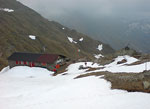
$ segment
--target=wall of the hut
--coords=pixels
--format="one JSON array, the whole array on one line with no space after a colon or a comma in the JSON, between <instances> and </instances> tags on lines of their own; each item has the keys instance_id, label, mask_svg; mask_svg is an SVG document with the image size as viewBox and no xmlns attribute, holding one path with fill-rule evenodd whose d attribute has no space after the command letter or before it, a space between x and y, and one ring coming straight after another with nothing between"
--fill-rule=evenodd
<instances>
[{"instance_id":1,"label":"wall of the hut","mask_svg":"<svg viewBox=\"0 0 150 109\"><path fill-rule=\"evenodd\" d=\"M8 64L10 67L11 68L15 66L16 66L16 61L14 61L8 60Z\"/></svg>"},{"instance_id":2,"label":"wall of the hut","mask_svg":"<svg viewBox=\"0 0 150 109\"><path fill-rule=\"evenodd\" d=\"M53 70L55 68L55 64L43 63L41 63L35 62L35 67L39 67L46 68L49 70Z\"/></svg>"},{"instance_id":3,"label":"wall of the hut","mask_svg":"<svg viewBox=\"0 0 150 109\"><path fill-rule=\"evenodd\" d=\"M32 62L22 61L17 61L20 63L18 63L15 61L8 60L8 65L9 63L10 68L17 66L27 66L34 67L38 67L47 68L49 70L53 70L55 68L56 64L59 64L61 66L65 64L66 62L65 58L60 58L57 60L52 64L46 63ZM33 66L31 64L33 63Z\"/></svg>"}]
</instances>

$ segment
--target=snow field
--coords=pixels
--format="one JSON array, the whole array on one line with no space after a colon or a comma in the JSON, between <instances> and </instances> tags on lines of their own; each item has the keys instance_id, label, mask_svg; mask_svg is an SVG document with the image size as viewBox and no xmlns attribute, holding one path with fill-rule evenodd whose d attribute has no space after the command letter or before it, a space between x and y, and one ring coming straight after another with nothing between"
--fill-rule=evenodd
<instances>
[{"instance_id":1,"label":"snow field","mask_svg":"<svg viewBox=\"0 0 150 109\"><path fill-rule=\"evenodd\" d=\"M143 72L145 70L150 70L150 62L148 62L141 64L137 65L133 65L129 66L125 64L131 64L139 60L133 57L131 57L127 55L124 56L118 56L115 60L115 61L109 64L102 66L105 68L103 69L92 71L93 72L108 71L112 73L122 73L120 72L129 73L136 73ZM128 61L122 64L118 64L116 63L120 61L124 59L125 59ZM147 69L145 69L145 66L147 66ZM89 71L88 73L90 73Z\"/></svg>"},{"instance_id":2,"label":"snow field","mask_svg":"<svg viewBox=\"0 0 150 109\"><path fill-rule=\"evenodd\" d=\"M82 64L85 67L90 67L94 68L103 67L95 63L94 65L92 62L87 62L87 65L85 65L85 62L76 63L69 65L66 71L67 75L63 75L61 74L56 76L52 76L53 72L46 70L47 69L33 67L33 68L22 66L15 67L11 69L7 68L3 69L0 73L0 105L1 109L42 109L40 108L47 109L101 109L99 108L106 109L149 109L150 107L149 103L150 99L150 94L137 92L131 93L121 90L111 90L111 83L101 78L102 76L97 77L93 76L77 79L73 79L78 75L86 73L85 70L79 70L79 68ZM133 58L128 56L124 56L124 57L120 57L116 58L114 62L105 66L108 71L108 68L115 68L123 66L128 67L124 64L118 65L115 63L125 57L128 61L126 63L131 63L137 61L137 60ZM140 66L136 66L136 69L138 69L143 65L138 65Z\"/></svg>"}]
</instances>

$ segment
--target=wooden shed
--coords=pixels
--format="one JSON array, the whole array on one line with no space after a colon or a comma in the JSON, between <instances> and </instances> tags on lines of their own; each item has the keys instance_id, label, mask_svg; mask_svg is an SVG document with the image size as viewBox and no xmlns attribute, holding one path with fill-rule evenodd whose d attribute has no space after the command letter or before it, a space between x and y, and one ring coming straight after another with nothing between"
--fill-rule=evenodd
<instances>
[{"instance_id":1,"label":"wooden shed","mask_svg":"<svg viewBox=\"0 0 150 109\"><path fill-rule=\"evenodd\" d=\"M67 60L68 62L68 58L62 55L54 54L44 54L30 53L26 53L16 52L14 53L10 56L8 58L8 63L10 67L11 68L15 66L23 66L38 67L47 68L49 70L53 71L57 69L66 63Z\"/></svg>"}]
</instances>

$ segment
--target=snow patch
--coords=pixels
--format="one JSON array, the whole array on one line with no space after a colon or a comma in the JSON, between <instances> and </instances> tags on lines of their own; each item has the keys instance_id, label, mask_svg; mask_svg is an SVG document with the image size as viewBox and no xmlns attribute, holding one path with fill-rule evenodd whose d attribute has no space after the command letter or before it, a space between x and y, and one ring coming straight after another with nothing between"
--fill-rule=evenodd
<instances>
[{"instance_id":1,"label":"snow patch","mask_svg":"<svg viewBox=\"0 0 150 109\"><path fill-rule=\"evenodd\" d=\"M73 38L69 37L68 36L68 40L72 43L73 42Z\"/></svg>"},{"instance_id":2,"label":"snow patch","mask_svg":"<svg viewBox=\"0 0 150 109\"><path fill-rule=\"evenodd\" d=\"M101 57L105 57L101 54L97 54L99 55L94 54L94 57L98 59L100 59Z\"/></svg>"},{"instance_id":3,"label":"snow patch","mask_svg":"<svg viewBox=\"0 0 150 109\"><path fill-rule=\"evenodd\" d=\"M99 47L97 48L100 52L103 48L103 45L102 44L97 46Z\"/></svg>"},{"instance_id":4,"label":"snow patch","mask_svg":"<svg viewBox=\"0 0 150 109\"><path fill-rule=\"evenodd\" d=\"M126 64L130 64L135 62L139 60L135 58L127 55L123 56L119 56L113 60L115 61L109 64L105 66L108 66L106 67L115 66L120 66ZM126 62L122 64L117 65L117 62L122 61L124 59L128 62Z\"/></svg>"},{"instance_id":5,"label":"snow patch","mask_svg":"<svg viewBox=\"0 0 150 109\"><path fill-rule=\"evenodd\" d=\"M143 64L129 66L125 65L117 65L109 67L104 68L102 71L108 71L114 73L119 73L123 72L130 73L139 73L144 71L145 69L146 71L145 66L147 64L148 68L147 66L147 70L150 70L150 62L146 62L148 63L143 63Z\"/></svg>"},{"instance_id":6,"label":"snow patch","mask_svg":"<svg viewBox=\"0 0 150 109\"><path fill-rule=\"evenodd\" d=\"M76 41L72 41L76 44L78 43Z\"/></svg>"},{"instance_id":7,"label":"snow patch","mask_svg":"<svg viewBox=\"0 0 150 109\"><path fill-rule=\"evenodd\" d=\"M103 66L104 68L102 69L93 71L93 72L108 71L114 73L123 73L121 72L128 73L139 73L144 71L145 70L150 70L150 62L142 63L144 64L135 65L131 65L129 66L125 64L131 64L139 60L133 57L131 57L127 55L123 56L119 56L114 60L115 61L111 63ZM128 61L126 62L121 64L117 64L117 62L124 60L122 59L126 59ZM145 69L145 66L147 66L147 69ZM89 71L88 73L90 73Z\"/></svg>"},{"instance_id":8,"label":"snow patch","mask_svg":"<svg viewBox=\"0 0 150 109\"><path fill-rule=\"evenodd\" d=\"M37 39L35 38L37 37L33 35L29 35L29 38L33 40Z\"/></svg>"},{"instance_id":9,"label":"snow patch","mask_svg":"<svg viewBox=\"0 0 150 109\"><path fill-rule=\"evenodd\" d=\"M83 37L78 40L81 42L82 42L84 38Z\"/></svg>"},{"instance_id":10,"label":"snow patch","mask_svg":"<svg viewBox=\"0 0 150 109\"><path fill-rule=\"evenodd\" d=\"M12 9L4 8L0 8L1 11L10 12L14 12L14 10Z\"/></svg>"},{"instance_id":11,"label":"snow patch","mask_svg":"<svg viewBox=\"0 0 150 109\"><path fill-rule=\"evenodd\" d=\"M85 69L79 70L80 66L87 67L96 68L100 67L100 65L96 63L93 64L93 62L77 62L79 63L75 63L68 66L67 70L68 71L64 73L73 74L81 74L86 73L84 72L88 69Z\"/></svg>"},{"instance_id":12,"label":"snow patch","mask_svg":"<svg viewBox=\"0 0 150 109\"><path fill-rule=\"evenodd\" d=\"M65 30L64 26L62 29Z\"/></svg>"},{"instance_id":13,"label":"snow patch","mask_svg":"<svg viewBox=\"0 0 150 109\"><path fill-rule=\"evenodd\" d=\"M68 40L72 43L78 44L77 43L77 42L72 39L74 38L68 37Z\"/></svg>"}]
</instances>

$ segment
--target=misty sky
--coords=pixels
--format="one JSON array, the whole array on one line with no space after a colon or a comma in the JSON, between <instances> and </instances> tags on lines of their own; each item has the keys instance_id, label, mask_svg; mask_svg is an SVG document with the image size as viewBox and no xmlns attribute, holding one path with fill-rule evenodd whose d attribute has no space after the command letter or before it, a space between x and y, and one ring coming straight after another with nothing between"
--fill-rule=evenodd
<instances>
[{"instance_id":1,"label":"misty sky","mask_svg":"<svg viewBox=\"0 0 150 109\"><path fill-rule=\"evenodd\" d=\"M150 46L149 45L149 35L145 37L145 40L143 34L137 32L139 31L134 32L127 36L128 33L126 33L128 30L128 24L142 24L145 20L146 22L145 26L148 25L148 29L147 26L144 27L148 30L150 30L149 26L150 24L150 0L17 0L20 1L24 4L33 9L45 17L50 20L53 20L58 22L65 26L66 26L72 29L76 29L78 31L93 37L94 38L109 44L114 48L119 48L123 47L126 43L132 43L132 45L141 47L141 45L145 43L141 40L148 41L148 44L143 46ZM142 50L146 49L143 47ZM143 28L143 24L142 27Z\"/></svg>"},{"instance_id":2,"label":"misty sky","mask_svg":"<svg viewBox=\"0 0 150 109\"><path fill-rule=\"evenodd\" d=\"M95 17L97 18L103 16L112 16L123 17L123 16L148 17L150 16L150 8L149 3L150 5L150 0L18 0L24 3L28 6L34 9L39 12L43 15L47 17L52 17L50 18L54 19L58 17L64 16L66 17L73 13L75 14L76 13L83 14L84 16L91 17Z\"/></svg>"}]
</instances>

